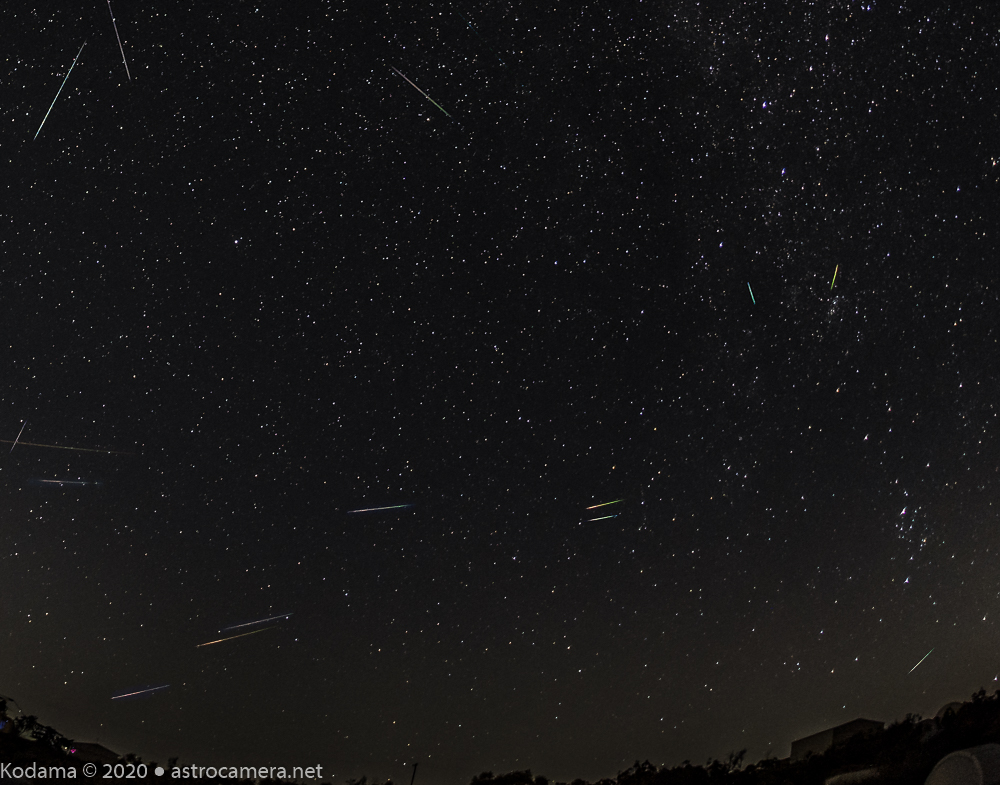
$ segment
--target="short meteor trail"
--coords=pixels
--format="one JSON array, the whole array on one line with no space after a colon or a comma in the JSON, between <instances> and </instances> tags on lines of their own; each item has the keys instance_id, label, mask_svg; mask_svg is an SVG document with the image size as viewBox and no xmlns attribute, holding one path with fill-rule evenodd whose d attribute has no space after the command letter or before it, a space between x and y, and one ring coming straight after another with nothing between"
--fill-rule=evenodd
<instances>
[{"instance_id":1,"label":"short meteor trail","mask_svg":"<svg viewBox=\"0 0 1000 785\"><path fill-rule=\"evenodd\" d=\"M831 284L830 288L832 291L837 275L837 273L839 269L839 264L837 264L835 268L835 270Z\"/></svg>"},{"instance_id":2,"label":"short meteor trail","mask_svg":"<svg viewBox=\"0 0 1000 785\"><path fill-rule=\"evenodd\" d=\"M263 623L279 619L286 619L292 615L292 613L287 613L263 619L230 626L224 628L219 632L223 632L225 631Z\"/></svg>"},{"instance_id":3,"label":"short meteor trail","mask_svg":"<svg viewBox=\"0 0 1000 785\"><path fill-rule=\"evenodd\" d=\"M588 519L588 522L598 521L601 520L613 518L618 516L618 514L615 514L611 515L603 516L591 519Z\"/></svg>"},{"instance_id":4,"label":"short meteor trail","mask_svg":"<svg viewBox=\"0 0 1000 785\"><path fill-rule=\"evenodd\" d=\"M86 43L86 39L80 49L64 79L56 95L36 133L34 138L36 140L53 107L68 79Z\"/></svg>"},{"instance_id":5,"label":"short meteor trail","mask_svg":"<svg viewBox=\"0 0 1000 785\"><path fill-rule=\"evenodd\" d=\"M12 453L13 449L17 444L23 431L26 426L27 422L25 420L18 435L14 441L12 446L8 454Z\"/></svg>"},{"instance_id":6,"label":"short meteor trail","mask_svg":"<svg viewBox=\"0 0 1000 785\"><path fill-rule=\"evenodd\" d=\"M120 695L112 696L112 700L124 698L152 692L170 687L172 685L163 685L156 687L138 691Z\"/></svg>"},{"instance_id":7,"label":"short meteor trail","mask_svg":"<svg viewBox=\"0 0 1000 785\"><path fill-rule=\"evenodd\" d=\"M927 659L934 650L934 648L932 648L911 670L909 673L912 673L923 661Z\"/></svg>"},{"instance_id":8,"label":"short meteor trail","mask_svg":"<svg viewBox=\"0 0 1000 785\"><path fill-rule=\"evenodd\" d=\"M0 443L11 443L15 445L28 446L76 451L93 452L107 454L132 455L135 453L105 449L93 448L82 448L47 444L24 442L20 442L18 438L12 442L9 440L0 439Z\"/></svg>"},{"instance_id":9,"label":"short meteor trail","mask_svg":"<svg viewBox=\"0 0 1000 785\"><path fill-rule=\"evenodd\" d=\"M751 287L748 281L747 284L751 296L752 302L755 306L755 298Z\"/></svg>"},{"instance_id":10,"label":"short meteor trail","mask_svg":"<svg viewBox=\"0 0 1000 785\"><path fill-rule=\"evenodd\" d=\"M255 634L274 628L275 625L258 630L257 630L208 642L196 645L196 648L223 642L230 640Z\"/></svg>"},{"instance_id":11,"label":"short meteor trail","mask_svg":"<svg viewBox=\"0 0 1000 785\"><path fill-rule=\"evenodd\" d=\"M126 59L124 53L122 44L111 6L110 0L108 0L109 10L118 41L123 60L124 65L130 82L131 78Z\"/></svg>"},{"instance_id":12,"label":"short meteor trail","mask_svg":"<svg viewBox=\"0 0 1000 785\"><path fill-rule=\"evenodd\" d=\"M416 89L426 98L430 101L445 114L450 118L452 117L447 111L416 85L397 69L394 67L390 66L395 72L403 78Z\"/></svg>"},{"instance_id":13,"label":"short meteor trail","mask_svg":"<svg viewBox=\"0 0 1000 785\"><path fill-rule=\"evenodd\" d=\"M485 41L472 24L460 11L456 11L467 23L470 29L485 43ZM487 44L486 44L490 49L498 58L503 65L507 65L495 50Z\"/></svg>"},{"instance_id":14,"label":"short meteor trail","mask_svg":"<svg viewBox=\"0 0 1000 785\"><path fill-rule=\"evenodd\" d=\"M588 510L594 509L605 506L618 503L624 500L622 499L612 501L598 504L585 508Z\"/></svg>"},{"instance_id":15,"label":"short meteor trail","mask_svg":"<svg viewBox=\"0 0 1000 785\"><path fill-rule=\"evenodd\" d=\"M69 485L84 485L82 486L93 484L89 481L79 480L70 480L48 479L42 479L38 482L50 484Z\"/></svg>"},{"instance_id":16,"label":"short meteor trail","mask_svg":"<svg viewBox=\"0 0 1000 785\"><path fill-rule=\"evenodd\" d=\"M403 504L397 505L380 507L356 509L347 511L347 514L380 511L413 507L413 504Z\"/></svg>"}]
</instances>

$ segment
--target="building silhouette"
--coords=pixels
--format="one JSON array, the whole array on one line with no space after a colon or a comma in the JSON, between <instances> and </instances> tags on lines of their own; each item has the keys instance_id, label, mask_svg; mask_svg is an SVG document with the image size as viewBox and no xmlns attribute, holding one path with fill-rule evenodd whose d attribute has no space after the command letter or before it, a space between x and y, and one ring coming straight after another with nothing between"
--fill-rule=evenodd
<instances>
[{"instance_id":1,"label":"building silhouette","mask_svg":"<svg viewBox=\"0 0 1000 785\"><path fill-rule=\"evenodd\" d=\"M830 728L792 742L791 751L791 761L798 761L803 760L811 754L819 755L833 747L844 743L849 739L860 733L884 729L884 722L858 718L847 723Z\"/></svg>"}]
</instances>

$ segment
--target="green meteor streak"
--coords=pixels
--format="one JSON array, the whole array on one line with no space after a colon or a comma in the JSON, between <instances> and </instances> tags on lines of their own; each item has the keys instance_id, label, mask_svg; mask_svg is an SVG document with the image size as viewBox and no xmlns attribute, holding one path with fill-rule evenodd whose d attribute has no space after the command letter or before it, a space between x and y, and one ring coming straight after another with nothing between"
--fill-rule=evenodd
<instances>
[{"instance_id":1,"label":"green meteor streak","mask_svg":"<svg viewBox=\"0 0 1000 785\"><path fill-rule=\"evenodd\" d=\"M64 79L56 95L36 133L34 138L36 140L53 107L68 79L86 43L86 39L80 49Z\"/></svg>"},{"instance_id":2,"label":"green meteor streak","mask_svg":"<svg viewBox=\"0 0 1000 785\"><path fill-rule=\"evenodd\" d=\"M755 300L753 292L749 282L747 282L747 285L751 296L752 302L755 306Z\"/></svg>"},{"instance_id":3,"label":"green meteor streak","mask_svg":"<svg viewBox=\"0 0 1000 785\"><path fill-rule=\"evenodd\" d=\"M837 273L839 269L839 263L835 268L835 272L833 278L831 282L831 289L832 291L837 275Z\"/></svg>"},{"instance_id":4,"label":"green meteor streak","mask_svg":"<svg viewBox=\"0 0 1000 785\"><path fill-rule=\"evenodd\" d=\"M927 659L934 650L934 648L932 648L911 670L909 673L912 673L923 661Z\"/></svg>"},{"instance_id":5,"label":"green meteor streak","mask_svg":"<svg viewBox=\"0 0 1000 785\"><path fill-rule=\"evenodd\" d=\"M624 499L620 499L612 501L594 505L586 508L588 510L594 509L605 506L621 502Z\"/></svg>"},{"instance_id":6,"label":"green meteor streak","mask_svg":"<svg viewBox=\"0 0 1000 785\"><path fill-rule=\"evenodd\" d=\"M416 89L426 98L430 101L445 114L450 118L452 116L435 101L397 69L393 67L390 68L403 78Z\"/></svg>"},{"instance_id":7,"label":"green meteor streak","mask_svg":"<svg viewBox=\"0 0 1000 785\"><path fill-rule=\"evenodd\" d=\"M592 519L588 519L588 522L590 522L602 520L617 517L618 514L615 514L611 515L599 517Z\"/></svg>"}]
</instances>

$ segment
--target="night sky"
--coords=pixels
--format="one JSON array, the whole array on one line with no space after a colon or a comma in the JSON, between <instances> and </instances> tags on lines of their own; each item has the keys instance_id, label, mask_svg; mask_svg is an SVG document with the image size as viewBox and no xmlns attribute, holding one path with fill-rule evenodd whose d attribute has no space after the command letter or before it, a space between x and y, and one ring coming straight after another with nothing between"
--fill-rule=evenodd
<instances>
[{"instance_id":1,"label":"night sky","mask_svg":"<svg viewBox=\"0 0 1000 785\"><path fill-rule=\"evenodd\" d=\"M610 776L637 760L698 764L747 747L747 760L787 756L792 739L859 717L890 721L1000 686L998 335L998 24L989 6L842 0L811 2L418 3L126 0L107 5L61 1L6 9L2 102L0 494L0 692L66 735L155 760L207 765L324 765L324 778L388 777L460 785L479 772L527 769L561 780ZM37 138L33 137L83 42L87 42Z\"/></svg>"}]
</instances>

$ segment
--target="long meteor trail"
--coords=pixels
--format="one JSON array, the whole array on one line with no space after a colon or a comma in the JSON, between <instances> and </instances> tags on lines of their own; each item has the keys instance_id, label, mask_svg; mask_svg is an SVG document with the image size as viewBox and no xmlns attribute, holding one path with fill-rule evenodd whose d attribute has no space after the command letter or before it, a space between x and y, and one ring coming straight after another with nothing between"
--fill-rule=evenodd
<instances>
[{"instance_id":1,"label":"long meteor trail","mask_svg":"<svg viewBox=\"0 0 1000 785\"><path fill-rule=\"evenodd\" d=\"M927 659L934 650L934 648L932 648L911 670L909 673L912 673L923 661Z\"/></svg>"},{"instance_id":2,"label":"long meteor trail","mask_svg":"<svg viewBox=\"0 0 1000 785\"><path fill-rule=\"evenodd\" d=\"M86 43L86 39L80 49L64 79L56 95L36 133L34 139L36 139L45 123L54 106L54 105L67 81Z\"/></svg>"},{"instance_id":3,"label":"long meteor trail","mask_svg":"<svg viewBox=\"0 0 1000 785\"><path fill-rule=\"evenodd\" d=\"M13 450L15 446L16 446L25 427L26 427L27 421L24 421L21 429L18 435L14 441L12 446L9 452L9 455Z\"/></svg>"},{"instance_id":4,"label":"long meteor trail","mask_svg":"<svg viewBox=\"0 0 1000 785\"><path fill-rule=\"evenodd\" d=\"M113 24L115 30L123 60L124 65L130 82L131 81L131 77L125 56L121 40L111 6L110 0L108 0L109 12L110 12Z\"/></svg>"},{"instance_id":5,"label":"long meteor trail","mask_svg":"<svg viewBox=\"0 0 1000 785\"><path fill-rule=\"evenodd\" d=\"M220 632L231 630L263 623L280 619L286 619L292 615L292 613L286 613L288 614L283 614L245 623L233 625L223 628Z\"/></svg>"},{"instance_id":6,"label":"long meteor trail","mask_svg":"<svg viewBox=\"0 0 1000 785\"><path fill-rule=\"evenodd\" d=\"M168 685L163 685L156 687L120 695L112 696L112 700L135 696L160 690L170 687L169 683Z\"/></svg>"},{"instance_id":7,"label":"long meteor trail","mask_svg":"<svg viewBox=\"0 0 1000 785\"><path fill-rule=\"evenodd\" d=\"M445 114L450 118L453 117L445 110L441 106L397 69L391 66L389 67L408 82L412 86L426 98L430 101Z\"/></svg>"},{"instance_id":8,"label":"long meteor trail","mask_svg":"<svg viewBox=\"0 0 1000 785\"><path fill-rule=\"evenodd\" d=\"M222 642L259 633L271 629L277 625L272 625L272 626L257 630L208 642L196 645L196 648L211 645Z\"/></svg>"},{"instance_id":9,"label":"long meteor trail","mask_svg":"<svg viewBox=\"0 0 1000 785\"><path fill-rule=\"evenodd\" d=\"M588 510L596 509L597 508L602 507L621 502L624 499L619 499L612 501L598 504L585 508Z\"/></svg>"},{"instance_id":10,"label":"long meteor trail","mask_svg":"<svg viewBox=\"0 0 1000 785\"><path fill-rule=\"evenodd\" d=\"M12 442L11 440L0 439L0 443L12 443L13 445L30 446L55 449L59 449L75 451L96 452L96 453L126 455L134 455L134 453L106 449L73 447L38 443L22 442L16 439Z\"/></svg>"},{"instance_id":11,"label":"long meteor trail","mask_svg":"<svg viewBox=\"0 0 1000 785\"><path fill-rule=\"evenodd\" d=\"M380 507L356 509L347 511L347 514L380 511L406 508L413 507L413 504L403 504L397 505Z\"/></svg>"}]
</instances>

